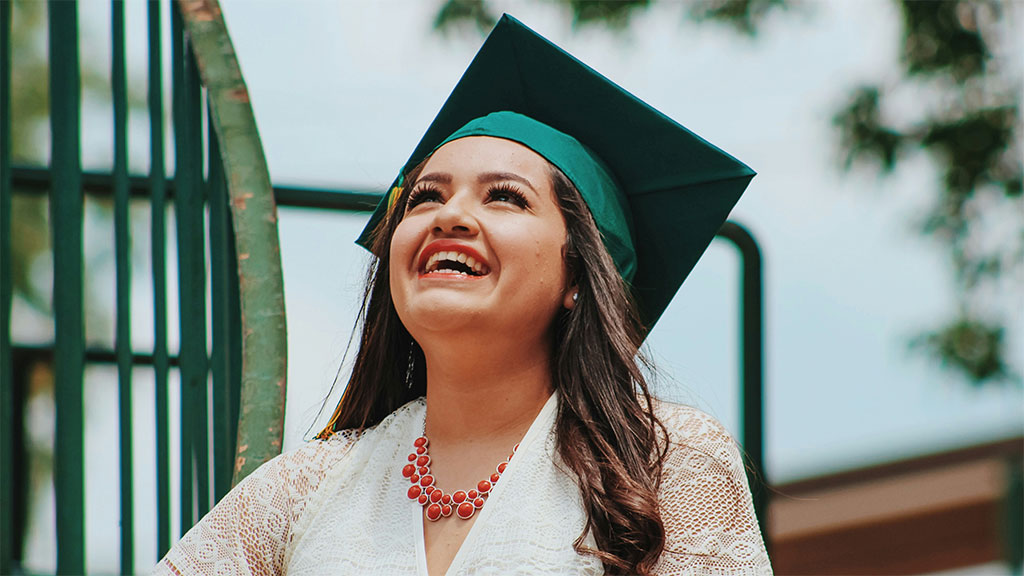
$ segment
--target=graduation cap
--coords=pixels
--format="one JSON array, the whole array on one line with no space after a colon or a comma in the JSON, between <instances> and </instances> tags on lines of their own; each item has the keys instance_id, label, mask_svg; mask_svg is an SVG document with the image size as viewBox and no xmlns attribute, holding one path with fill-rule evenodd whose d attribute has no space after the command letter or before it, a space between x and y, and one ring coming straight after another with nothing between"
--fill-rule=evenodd
<instances>
[{"instance_id":1,"label":"graduation cap","mask_svg":"<svg viewBox=\"0 0 1024 576\"><path fill-rule=\"evenodd\" d=\"M448 140L469 135L496 135L523 143L561 169L583 195L621 275L629 284L643 323L648 330L655 324L726 218L755 173L750 168L645 103L511 17L502 16L419 143L386 196L377 207L357 242L370 250L373 230L391 207L407 173Z\"/></svg>"}]
</instances>

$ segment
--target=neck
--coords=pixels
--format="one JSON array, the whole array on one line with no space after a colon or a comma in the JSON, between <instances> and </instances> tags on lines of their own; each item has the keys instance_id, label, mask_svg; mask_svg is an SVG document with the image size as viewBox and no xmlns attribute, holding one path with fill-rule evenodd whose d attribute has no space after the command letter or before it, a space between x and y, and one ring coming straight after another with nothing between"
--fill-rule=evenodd
<instances>
[{"instance_id":1,"label":"neck","mask_svg":"<svg viewBox=\"0 0 1024 576\"><path fill-rule=\"evenodd\" d=\"M480 339L474 342L431 342L422 346L427 363L427 410L426 433L432 440L457 443L480 441L485 438L506 443L508 438L520 439L552 393L550 354L546 340L527 350L515 343L488 341L486 346L479 346Z\"/></svg>"}]
</instances>

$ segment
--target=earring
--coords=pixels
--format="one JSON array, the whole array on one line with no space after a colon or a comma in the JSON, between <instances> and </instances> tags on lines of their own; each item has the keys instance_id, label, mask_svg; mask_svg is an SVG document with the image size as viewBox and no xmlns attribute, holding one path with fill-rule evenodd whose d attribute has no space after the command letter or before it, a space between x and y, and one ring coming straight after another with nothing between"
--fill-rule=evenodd
<instances>
[{"instance_id":1,"label":"earring","mask_svg":"<svg viewBox=\"0 0 1024 576\"><path fill-rule=\"evenodd\" d=\"M575 303L577 302L579 297L579 293L578 290L576 291L574 291L572 297L573 302Z\"/></svg>"},{"instance_id":2,"label":"earring","mask_svg":"<svg viewBox=\"0 0 1024 576\"><path fill-rule=\"evenodd\" d=\"M411 389L413 385L413 375L415 368L415 354L416 342L412 341L409 348L407 367L405 378L407 389Z\"/></svg>"}]
</instances>

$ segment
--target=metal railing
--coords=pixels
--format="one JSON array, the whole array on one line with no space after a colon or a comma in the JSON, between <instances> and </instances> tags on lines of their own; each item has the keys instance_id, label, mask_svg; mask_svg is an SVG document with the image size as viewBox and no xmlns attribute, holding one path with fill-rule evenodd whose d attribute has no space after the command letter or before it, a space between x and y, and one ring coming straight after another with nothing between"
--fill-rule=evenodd
<instances>
[{"instance_id":1,"label":"metal railing","mask_svg":"<svg viewBox=\"0 0 1024 576\"><path fill-rule=\"evenodd\" d=\"M57 0L48 3L51 163L47 170L16 170L11 167L12 2L0 2L0 332L0 476L3 493L0 508L0 573L10 573L19 565L27 468L22 447L26 365L41 360L53 365L55 417L53 482L56 499L57 574L80 574L86 570L84 479L83 396L85 364L110 360L117 365L119 416L120 572L134 573L134 524L132 368L150 362L154 370L157 552L162 555L172 544L168 378L173 365L180 373L180 522L183 533L245 473L280 451L281 430L267 432L268 422L283 421L285 347L283 297L274 203L263 153L244 86L216 0L182 1L170 5L172 104L175 153L173 187L168 183L164 157L164 116L161 3L147 3L149 65L150 175L146 178L128 177L128 112L124 1L112 1L111 86L113 113L113 169L100 186L113 197L116 338L113 351L86 350L83 301L83 194L95 183L81 171L81 106L77 2ZM53 289L54 345L41 350L12 345L11 201L14 190L47 194L54 270ZM131 348L130 200L141 192L150 200L154 341L151 354L138 354ZM176 221L180 351L175 359L168 350L167 237L164 220L172 207ZM241 395L268 407L255 415L260 431L253 437L239 409ZM247 466L236 466L236 430L245 439ZM210 301L207 305L206 250L210 250ZM212 334L206 334L207 309L212 313ZM202 132L203 114L208 117L208 135ZM245 249L246 258L236 258L237 248ZM196 63L203 62L204 79Z\"/></svg>"}]
</instances>

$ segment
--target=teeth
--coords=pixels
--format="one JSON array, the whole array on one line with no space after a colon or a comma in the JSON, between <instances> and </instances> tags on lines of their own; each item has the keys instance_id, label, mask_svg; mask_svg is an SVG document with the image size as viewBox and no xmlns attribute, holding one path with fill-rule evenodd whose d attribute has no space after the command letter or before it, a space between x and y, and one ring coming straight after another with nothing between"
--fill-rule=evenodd
<instances>
[{"instance_id":1,"label":"teeth","mask_svg":"<svg viewBox=\"0 0 1024 576\"><path fill-rule=\"evenodd\" d=\"M460 252L454 251L443 251L436 253L429 257L425 267L425 272L430 273L440 272L447 273L455 273L467 275L467 272L457 272L453 270L438 270L438 263L445 261L449 261L463 263L468 267L477 275L482 275L488 272L486 267L472 257Z\"/></svg>"}]
</instances>

